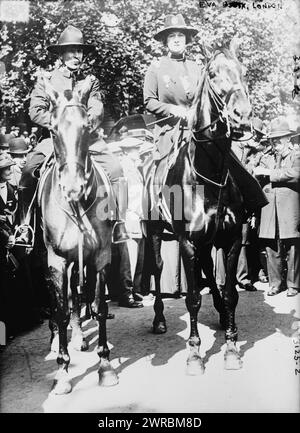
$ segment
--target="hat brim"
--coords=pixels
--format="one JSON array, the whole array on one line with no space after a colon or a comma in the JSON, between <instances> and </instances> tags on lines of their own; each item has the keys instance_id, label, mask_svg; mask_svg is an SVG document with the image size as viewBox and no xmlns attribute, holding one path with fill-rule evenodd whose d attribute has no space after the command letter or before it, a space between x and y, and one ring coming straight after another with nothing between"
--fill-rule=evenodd
<instances>
[{"instance_id":1,"label":"hat brim","mask_svg":"<svg viewBox=\"0 0 300 433\"><path fill-rule=\"evenodd\" d=\"M29 154L27 153L31 150L29 149L25 151L10 151L9 149L8 153L14 155L22 155Z\"/></svg>"},{"instance_id":2,"label":"hat brim","mask_svg":"<svg viewBox=\"0 0 300 433\"><path fill-rule=\"evenodd\" d=\"M173 31L179 31L191 37L195 36L199 31L197 29L190 27L182 26L171 26L161 30L157 33L154 35L154 39L158 41L160 41L168 34Z\"/></svg>"},{"instance_id":3,"label":"hat brim","mask_svg":"<svg viewBox=\"0 0 300 433\"><path fill-rule=\"evenodd\" d=\"M260 134L264 136L266 135L266 132L254 127L253 126L254 131L255 131Z\"/></svg>"},{"instance_id":4,"label":"hat brim","mask_svg":"<svg viewBox=\"0 0 300 433\"><path fill-rule=\"evenodd\" d=\"M266 135L266 138L269 139L276 138L280 138L288 136L292 136L294 132L292 131L279 131L277 132L271 133Z\"/></svg>"},{"instance_id":5,"label":"hat brim","mask_svg":"<svg viewBox=\"0 0 300 433\"><path fill-rule=\"evenodd\" d=\"M57 44L48 46L47 49L50 53L58 55L62 52L65 47L72 46L77 46L83 49L84 53L87 54L87 53L95 51L95 47L94 45L75 43L67 43L63 44Z\"/></svg>"}]
</instances>

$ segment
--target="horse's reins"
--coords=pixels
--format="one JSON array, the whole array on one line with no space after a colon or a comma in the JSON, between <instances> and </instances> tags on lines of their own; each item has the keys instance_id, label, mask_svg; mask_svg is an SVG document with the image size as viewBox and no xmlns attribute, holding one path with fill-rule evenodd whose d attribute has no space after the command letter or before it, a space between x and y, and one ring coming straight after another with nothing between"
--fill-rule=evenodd
<instances>
[{"instance_id":1,"label":"horse's reins","mask_svg":"<svg viewBox=\"0 0 300 433\"><path fill-rule=\"evenodd\" d=\"M58 206L71 220L78 228L79 232L78 249L78 260L79 278L79 282L78 287L81 294L84 283L83 266L84 268L83 260L83 256L84 236L87 232L83 219L84 215L92 208L95 203L97 199L97 192L93 201L81 215L78 206L74 202L70 201L69 204L72 212L71 212L60 204L54 193L54 198ZM76 161L76 165L82 169L85 174L85 189L84 193L85 199L87 199L96 181L96 192L98 189L98 183L96 174L92 162L90 170L88 170L88 160L86 157L84 165ZM57 160L53 166L52 175L52 183L54 180L54 175L58 168L58 174L62 171L64 167L69 163L65 162L57 167ZM82 108L86 113L86 109L85 105L79 103L77 104L69 104L65 105L63 111L68 107L74 106ZM92 174L94 174L91 185L88 188L87 186ZM61 189L63 188L59 180L58 183Z\"/></svg>"},{"instance_id":2,"label":"horse's reins","mask_svg":"<svg viewBox=\"0 0 300 433\"><path fill-rule=\"evenodd\" d=\"M231 135L229 116L227 110L227 106L233 94L241 89L241 86L237 85L233 85L229 92L226 94L225 101L223 100L214 87L209 76L208 71L210 63L206 67L206 79L208 83L208 93L217 109L217 117L209 124L197 130L191 130L192 139L197 143L201 143L201 147L205 150L202 145L204 143L214 143L218 148L222 154L222 152L215 140L223 139L228 139ZM224 156L221 180L220 184L208 178L197 171L195 167L194 162L190 154L190 146L189 148L189 156L192 172L206 182L213 185L219 189L217 205L216 221L215 225L214 236L218 229L220 217L220 205L223 191L227 184L229 176L229 168L226 172L226 166L225 162L226 158L226 153ZM226 131L225 135L216 137L201 139L196 138L195 134L200 134L211 128L216 127L217 122L226 123ZM235 141L241 141L240 139Z\"/></svg>"}]
</instances>

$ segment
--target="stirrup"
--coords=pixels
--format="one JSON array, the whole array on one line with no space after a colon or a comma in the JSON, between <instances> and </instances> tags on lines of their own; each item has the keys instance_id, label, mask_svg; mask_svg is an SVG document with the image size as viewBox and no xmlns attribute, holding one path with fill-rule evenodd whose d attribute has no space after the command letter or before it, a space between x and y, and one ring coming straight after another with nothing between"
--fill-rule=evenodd
<instances>
[{"instance_id":1,"label":"stirrup","mask_svg":"<svg viewBox=\"0 0 300 433\"><path fill-rule=\"evenodd\" d=\"M13 245L17 246L29 248L33 248L34 242L34 231L32 227L30 225L26 224L22 224L18 226L17 226L14 233L15 240L15 244Z\"/></svg>"}]
</instances>

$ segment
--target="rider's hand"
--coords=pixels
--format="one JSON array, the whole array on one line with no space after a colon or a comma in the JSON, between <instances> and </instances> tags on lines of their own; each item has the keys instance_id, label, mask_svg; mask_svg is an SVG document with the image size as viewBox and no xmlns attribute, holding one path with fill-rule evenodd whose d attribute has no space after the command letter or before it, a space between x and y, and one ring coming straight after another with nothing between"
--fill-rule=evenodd
<instances>
[{"instance_id":1,"label":"rider's hand","mask_svg":"<svg viewBox=\"0 0 300 433\"><path fill-rule=\"evenodd\" d=\"M170 110L170 114L171 114L175 117L185 119L187 119L187 114L188 112L186 108L185 107L173 105Z\"/></svg>"},{"instance_id":2,"label":"rider's hand","mask_svg":"<svg viewBox=\"0 0 300 433\"><path fill-rule=\"evenodd\" d=\"M12 235L10 235L7 242L6 248L9 249L13 248L13 247L15 243L15 237Z\"/></svg>"}]
</instances>

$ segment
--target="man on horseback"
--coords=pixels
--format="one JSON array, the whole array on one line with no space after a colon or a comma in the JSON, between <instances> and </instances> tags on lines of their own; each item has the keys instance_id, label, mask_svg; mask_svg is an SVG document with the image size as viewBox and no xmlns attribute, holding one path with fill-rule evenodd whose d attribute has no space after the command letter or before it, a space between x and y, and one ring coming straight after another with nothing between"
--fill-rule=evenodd
<instances>
[{"instance_id":1,"label":"man on horseback","mask_svg":"<svg viewBox=\"0 0 300 433\"><path fill-rule=\"evenodd\" d=\"M20 235L16 241L24 244L28 243L30 216L38 180L36 171L41 168L43 162L53 151L53 143L49 131L51 132L51 104L45 90L44 77L40 77L32 91L29 112L32 121L44 128L43 140L37 145L24 167L20 183L21 220ZM113 242L118 243L128 240L124 222L127 204L127 196L121 191L120 184L124 185L124 174L118 160L108 149L104 141L99 138L99 128L103 118L103 105L100 90L100 83L96 77L90 75L90 89L86 103L91 127L91 144L97 143L98 152L97 161L104 169L110 180L117 204L117 220L114 226L113 235ZM84 55L93 51L95 46L83 43L82 31L70 25L61 33L57 44L48 46L48 52L58 55L61 61L61 66L48 73L48 79L56 92L74 91L80 89L86 77L81 70Z\"/></svg>"}]
</instances>

